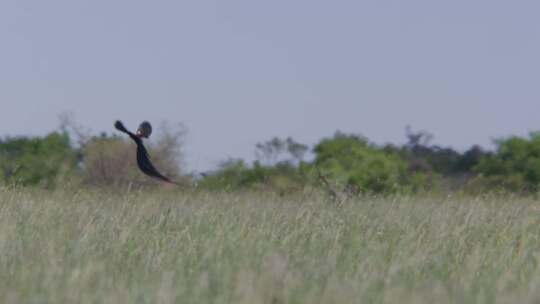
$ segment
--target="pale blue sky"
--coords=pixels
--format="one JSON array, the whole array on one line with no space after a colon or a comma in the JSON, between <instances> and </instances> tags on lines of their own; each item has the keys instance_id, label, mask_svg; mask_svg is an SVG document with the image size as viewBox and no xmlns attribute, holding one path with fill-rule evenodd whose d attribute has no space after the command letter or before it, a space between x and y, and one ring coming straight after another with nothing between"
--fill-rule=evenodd
<instances>
[{"instance_id":1,"label":"pale blue sky","mask_svg":"<svg viewBox=\"0 0 540 304\"><path fill-rule=\"evenodd\" d=\"M435 133L436 142L462 149L476 142L488 146L492 137L514 134L523 135L532 130L540 130L540 92L540 1L457 0L357 1L277 0L154 1L122 0L49 0L45 1L1 0L0 5L0 135L43 134L58 127L58 114L67 111L74 113L76 119L96 132L113 131L112 122L119 117L132 128L142 120L184 122L189 129L186 145L186 159L191 169L205 170L227 157L253 158L254 143L276 136L292 136L300 142L311 143L338 130L363 134L375 142L403 142L405 124Z\"/></svg>"}]
</instances>

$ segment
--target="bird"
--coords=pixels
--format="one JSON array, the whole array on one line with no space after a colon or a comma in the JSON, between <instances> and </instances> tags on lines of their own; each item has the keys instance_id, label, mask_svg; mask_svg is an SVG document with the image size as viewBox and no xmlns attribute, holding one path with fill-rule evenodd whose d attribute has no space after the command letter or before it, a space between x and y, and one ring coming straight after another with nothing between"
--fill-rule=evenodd
<instances>
[{"instance_id":1,"label":"bird","mask_svg":"<svg viewBox=\"0 0 540 304\"><path fill-rule=\"evenodd\" d=\"M169 178L160 173L153 165L150 160L149 155L143 143L143 138L148 139L152 132L152 128L151 124L147 121L143 121L139 126L135 134L126 129L122 122L118 119L114 124L115 128L120 131L127 134L137 145L137 150L136 157L138 166L141 171L145 174L149 176L170 184L178 184Z\"/></svg>"}]
</instances>

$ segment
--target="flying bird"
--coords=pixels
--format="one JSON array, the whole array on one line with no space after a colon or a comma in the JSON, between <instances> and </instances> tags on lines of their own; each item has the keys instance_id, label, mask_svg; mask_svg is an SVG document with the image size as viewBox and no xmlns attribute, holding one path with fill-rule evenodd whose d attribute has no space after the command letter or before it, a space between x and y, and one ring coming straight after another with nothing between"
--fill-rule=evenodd
<instances>
[{"instance_id":1,"label":"flying bird","mask_svg":"<svg viewBox=\"0 0 540 304\"><path fill-rule=\"evenodd\" d=\"M149 176L171 184L178 184L173 181L167 177L163 175L155 168L151 162L147 151L143 143L143 138L149 138L152 132L152 127L150 123L146 121L142 122L137 130L135 134L126 129L121 121L117 120L114 125L116 129L124 133L128 134L131 139L136 143L137 147L137 163L140 170L145 174Z\"/></svg>"}]
</instances>

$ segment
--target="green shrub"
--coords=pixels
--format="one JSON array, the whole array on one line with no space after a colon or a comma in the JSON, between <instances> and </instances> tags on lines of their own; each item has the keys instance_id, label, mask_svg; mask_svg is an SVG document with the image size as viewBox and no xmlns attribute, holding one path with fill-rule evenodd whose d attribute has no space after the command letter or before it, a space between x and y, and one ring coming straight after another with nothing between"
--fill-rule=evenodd
<instances>
[{"instance_id":1,"label":"green shrub","mask_svg":"<svg viewBox=\"0 0 540 304\"><path fill-rule=\"evenodd\" d=\"M322 173L337 184L345 187L353 186L361 191L377 193L390 192L395 192L403 188L406 182L407 163L395 153L387 153L383 150L371 144L364 138L360 136L344 134L337 132L334 137L322 140L314 149L316 156L313 164L322 171Z\"/></svg>"},{"instance_id":2,"label":"green shrub","mask_svg":"<svg viewBox=\"0 0 540 304\"><path fill-rule=\"evenodd\" d=\"M65 133L52 132L44 137L24 137L6 138L0 141L0 182L6 184L37 185L49 188L53 187L64 177L73 174L76 169L77 163L77 153L70 145L70 141L69 136Z\"/></svg>"},{"instance_id":3,"label":"green shrub","mask_svg":"<svg viewBox=\"0 0 540 304\"><path fill-rule=\"evenodd\" d=\"M225 190L227 191L245 189L270 191L282 194L293 192L302 189L306 184L308 180L307 175L310 173L307 164L301 163L298 167L288 162L281 162L273 166L266 166L257 161L250 167L243 160L235 159L231 159L222 163L216 171L204 177L199 184L200 188L212 190Z\"/></svg>"},{"instance_id":4,"label":"green shrub","mask_svg":"<svg viewBox=\"0 0 540 304\"><path fill-rule=\"evenodd\" d=\"M485 157L481 159L479 164L473 168L479 174L481 183L490 187L497 186L510 191L537 191L540 184L540 132L530 133L529 138L513 137L496 140L497 149L494 154Z\"/></svg>"}]
</instances>

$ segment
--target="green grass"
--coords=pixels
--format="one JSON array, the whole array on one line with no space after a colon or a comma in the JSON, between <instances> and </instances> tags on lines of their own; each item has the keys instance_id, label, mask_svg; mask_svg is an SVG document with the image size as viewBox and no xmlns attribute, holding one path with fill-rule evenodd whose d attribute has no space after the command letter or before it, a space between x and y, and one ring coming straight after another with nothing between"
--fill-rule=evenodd
<instances>
[{"instance_id":1,"label":"green grass","mask_svg":"<svg viewBox=\"0 0 540 304\"><path fill-rule=\"evenodd\" d=\"M148 193L113 194L87 191L65 191L49 192L0 189L0 303L348 303L537 303L540 299L540 201L525 198L499 197L472 198L414 197L380 198L367 197L351 200L338 207L316 195L282 198L268 194Z\"/></svg>"}]
</instances>

